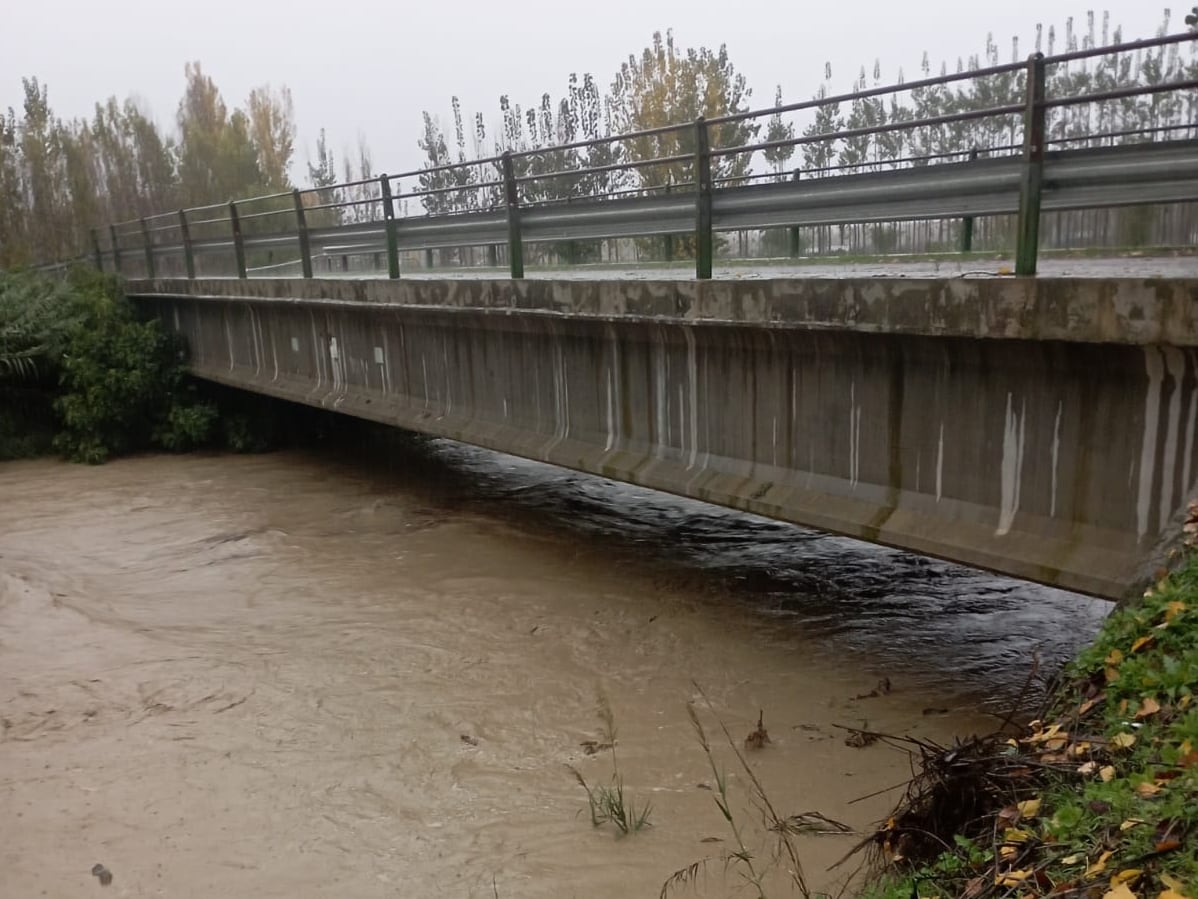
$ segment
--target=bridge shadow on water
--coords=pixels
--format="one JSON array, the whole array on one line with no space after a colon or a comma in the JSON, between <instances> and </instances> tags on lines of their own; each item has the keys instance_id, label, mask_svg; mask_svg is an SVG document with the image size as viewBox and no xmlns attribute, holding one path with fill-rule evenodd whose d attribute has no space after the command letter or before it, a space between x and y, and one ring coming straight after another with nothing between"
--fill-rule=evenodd
<instances>
[{"instance_id":1,"label":"bridge shadow on water","mask_svg":"<svg viewBox=\"0 0 1198 899\"><path fill-rule=\"evenodd\" d=\"M421 497L437 515L469 514L497 520L520 531L545 535L605 557L634 576L662 584L670 592L704 601L737 603L760 620L764 632L819 651L855 656L865 670L912 688L934 685L936 695L957 694L962 703L976 702L995 713L1005 713L1026 685L1035 658L1040 672L1024 700L1037 702L1047 678L1094 636L1112 605L1099 600L700 502L449 441L356 422L313 452L327 465L381 493L398 489Z\"/></svg>"}]
</instances>

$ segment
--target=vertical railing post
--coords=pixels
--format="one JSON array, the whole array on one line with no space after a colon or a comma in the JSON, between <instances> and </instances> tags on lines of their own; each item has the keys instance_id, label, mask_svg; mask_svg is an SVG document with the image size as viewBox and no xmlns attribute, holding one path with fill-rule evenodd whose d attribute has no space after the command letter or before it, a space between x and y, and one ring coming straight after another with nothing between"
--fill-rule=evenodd
<instances>
[{"instance_id":1,"label":"vertical railing post","mask_svg":"<svg viewBox=\"0 0 1198 899\"><path fill-rule=\"evenodd\" d=\"M666 262L673 262L675 258L675 236L667 233L664 237L664 253ZM668 174L664 192L668 198L673 193L673 176Z\"/></svg>"},{"instance_id":2,"label":"vertical railing post","mask_svg":"<svg viewBox=\"0 0 1198 899\"><path fill-rule=\"evenodd\" d=\"M799 226L796 225L789 228L789 257L793 259L799 257L800 253L800 233ZM796 168L793 173L792 180L796 183L800 182L801 170Z\"/></svg>"},{"instance_id":3,"label":"vertical railing post","mask_svg":"<svg viewBox=\"0 0 1198 899\"><path fill-rule=\"evenodd\" d=\"M1029 58L1027 66L1026 102L1024 116L1023 169L1021 181L1016 246L1016 275L1027 276L1036 274L1038 250L1046 117L1045 98L1045 67L1043 54L1036 53Z\"/></svg>"},{"instance_id":4,"label":"vertical railing post","mask_svg":"<svg viewBox=\"0 0 1198 899\"><path fill-rule=\"evenodd\" d=\"M196 276L194 253L191 241L189 225L185 209L179 209L178 214L179 224L184 256L186 275L188 280L195 280Z\"/></svg>"},{"instance_id":5,"label":"vertical railing post","mask_svg":"<svg viewBox=\"0 0 1198 899\"><path fill-rule=\"evenodd\" d=\"M305 211L300 190L296 188L293 192L302 271L303 278L308 279L313 278L313 273L310 240Z\"/></svg>"},{"instance_id":6,"label":"vertical railing post","mask_svg":"<svg viewBox=\"0 0 1198 899\"><path fill-rule=\"evenodd\" d=\"M967 254L972 251L974 228L974 217L971 215L964 217L962 223L962 231L961 252ZM977 160L980 152L976 146L970 151L968 159L972 162Z\"/></svg>"},{"instance_id":7,"label":"vertical railing post","mask_svg":"<svg viewBox=\"0 0 1198 899\"><path fill-rule=\"evenodd\" d=\"M110 224L109 229L113 260L114 270L118 275L123 274L122 269L120 247L116 230L115 225Z\"/></svg>"},{"instance_id":8,"label":"vertical railing post","mask_svg":"<svg viewBox=\"0 0 1198 899\"><path fill-rule=\"evenodd\" d=\"M510 274L513 279L522 279L524 275L524 262L520 219L519 186L515 177L513 160L510 151L503 153L502 163L508 224L508 235Z\"/></svg>"},{"instance_id":9,"label":"vertical railing post","mask_svg":"<svg viewBox=\"0 0 1198 899\"><path fill-rule=\"evenodd\" d=\"M397 280L400 276L397 224L395 218L393 197L389 177L385 173L379 177L382 197L387 246L388 266L388 278Z\"/></svg>"},{"instance_id":10,"label":"vertical railing post","mask_svg":"<svg viewBox=\"0 0 1198 899\"><path fill-rule=\"evenodd\" d=\"M148 279L152 280L156 277L154 252L148 225L146 220L143 216L140 220L140 224L143 240L146 270L146 275Z\"/></svg>"},{"instance_id":11,"label":"vertical railing post","mask_svg":"<svg viewBox=\"0 0 1198 899\"><path fill-rule=\"evenodd\" d=\"M103 272L104 268L103 263L103 255L100 244L98 230L95 228L90 228L90 234L92 242L95 265L98 271Z\"/></svg>"},{"instance_id":12,"label":"vertical railing post","mask_svg":"<svg viewBox=\"0 0 1198 899\"><path fill-rule=\"evenodd\" d=\"M695 121L695 152L696 214L695 239L696 245L696 279L710 279L712 275L714 246L712 224L712 202L711 159L709 149L709 136L706 121L702 116Z\"/></svg>"},{"instance_id":13,"label":"vertical railing post","mask_svg":"<svg viewBox=\"0 0 1198 899\"><path fill-rule=\"evenodd\" d=\"M239 217L235 200L228 203L231 229L234 245L235 261L238 279L247 279L247 271L244 241Z\"/></svg>"}]
</instances>

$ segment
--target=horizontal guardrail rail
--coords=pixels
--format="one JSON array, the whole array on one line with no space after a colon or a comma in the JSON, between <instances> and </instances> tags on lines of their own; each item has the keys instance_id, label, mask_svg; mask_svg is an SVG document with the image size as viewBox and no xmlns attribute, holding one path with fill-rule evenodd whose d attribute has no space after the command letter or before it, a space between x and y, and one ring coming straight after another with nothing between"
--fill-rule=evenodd
<instances>
[{"instance_id":1,"label":"horizontal guardrail rail","mask_svg":"<svg viewBox=\"0 0 1198 899\"><path fill-rule=\"evenodd\" d=\"M1099 47L898 84L597 139L498 155L461 163L163 213L92 230L89 252L80 257L105 270L151 278L168 268L192 278L214 257L233 258L239 278L298 266L304 277L313 277L313 261L364 254L385 258L388 277L400 278L400 253L462 247L487 247L493 265L504 247L511 277L523 277L524 243L683 236L691 242L697 278L711 277L715 232L788 227L797 247L797 227L960 218L965 222L962 250L969 250L974 216L1016 215L1016 275L1036 273L1041 212L1198 201L1198 122L1046 139L1046 118L1056 110L1198 89L1198 78L1135 85L1061 97L1045 96L1046 70L1072 61L1170 46L1198 38L1190 32ZM997 76L1014 76L1021 97L985 108L732 146L711 146L724 125ZM766 174L749 171L719 180L712 177L714 159L748 157L774 149L974 124L998 122L1011 141L971 152L930 153L886 161L889 171L863 171L877 160ZM611 164L538 171L570 149L613 147ZM401 213L413 199L435 209L445 197L456 197L465 211L414 216ZM665 183L608 189L614 176L631 177L645 171L668 172ZM668 146L687 150L648 158L632 158L627 147L668 138ZM433 176L443 176L448 185L402 190L404 182L434 183ZM556 196L547 186L565 181L568 195Z\"/></svg>"}]
</instances>

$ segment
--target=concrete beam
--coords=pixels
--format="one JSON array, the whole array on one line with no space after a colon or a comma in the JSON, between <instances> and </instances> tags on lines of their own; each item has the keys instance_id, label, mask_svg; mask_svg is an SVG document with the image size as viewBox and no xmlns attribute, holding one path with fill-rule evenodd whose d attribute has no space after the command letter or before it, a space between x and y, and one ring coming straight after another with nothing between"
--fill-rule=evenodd
<instances>
[{"instance_id":1,"label":"concrete beam","mask_svg":"<svg viewBox=\"0 0 1198 899\"><path fill-rule=\"evenodd\" d=\"M211 380L1076 590L1118 599L1139 587L1193 489L1198 466L1194 437L1198 406L1198 281L1016 280L900 281L627 282L533 281L258 281L134 282L128 289L189 340L194 372Z\"/></svg>"}]
</instances>

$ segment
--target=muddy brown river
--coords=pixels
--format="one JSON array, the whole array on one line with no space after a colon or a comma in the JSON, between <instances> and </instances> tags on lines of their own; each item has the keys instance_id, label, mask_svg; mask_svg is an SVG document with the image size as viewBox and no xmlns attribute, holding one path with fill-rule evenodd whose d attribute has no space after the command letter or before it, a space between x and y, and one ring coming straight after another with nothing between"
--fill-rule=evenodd
<instances>
[{"instance_id":1,"label":"muddy brown river","mask_svg":"<svg viewBox=\"0 0 1198 899\"><path fill-rule=\"evenodd\" d=\"M409 440L356 455L331 447L254 456L150 456L90 467L40 460L0 466L0 896L329 897L654 897L672 871L712 856L706 875L676 895L729 896L744 888L741 869L718 860L735 845L713 801L713 777L688 721L687 702L695 702L727 775L731 802L759 868L771 867L770 842L718 721L740 742L763 712L771 744L745 755L781 815L814 811L862 830L888 813L908 772L908 756L885 744L849 747L842 724L939 741L993 727L1025 682L1034 656L1047 671L1094 634L1107 604L438 440ZM596 692L605 692L617 721L619 770L634 801L652 803L651 827L627 837L593 826L568 764L599 784L611 775L609 754L588 755L582 743L597 739ZM836 893L857 864L828 870L860 837L806 834L794 838L812 888ZM769 878L770 896L790 895L781 864ZM89 872L98 862L114 874L107 887ZM893 689L869 697L884 676Z\"/></svg>"}]
</instances>

